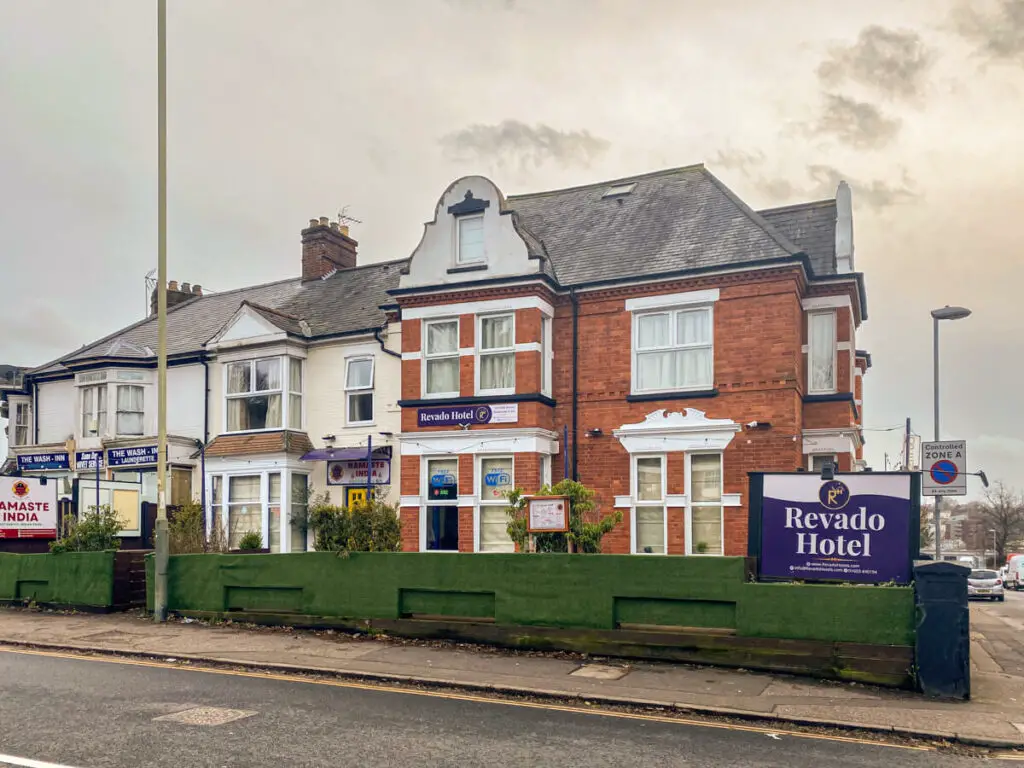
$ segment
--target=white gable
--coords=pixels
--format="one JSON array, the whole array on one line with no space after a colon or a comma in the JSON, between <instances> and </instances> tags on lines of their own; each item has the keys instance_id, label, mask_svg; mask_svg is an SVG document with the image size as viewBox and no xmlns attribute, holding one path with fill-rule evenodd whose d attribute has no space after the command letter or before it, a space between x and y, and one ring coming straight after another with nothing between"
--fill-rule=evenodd
<instances>
[{"instance_id":1,"label":"white gable","mask_svg":"<svg viewBox=\"0 0 1024 768\"><path fill-rule=\"evenodd\" d=\"M213 348L224 345L234 345L239 342L262 342L274 340L282 340L286 338L286 333L247 306L242 306L230 321L206 345Z\"/></svg>"},{"instance_id":2,"label":"white gable","mask_svg":"<svg viewBox=\"0 0 1024 768\"><path fill-rule=\"evenodd\" d=\"M409 273L401 276L400 287L404 288L536 274L541 270L541 260L529 258L527 246L514 227L511 214L506 212L504 196L493 182L481 176L467 176L456 181L445 190L436 206L433 220L425 224L423 235L410 260ZM482 215L485 259L471 265L457 264L459 206L478 209L467 215Z\"/></svg>"}]
</instances>

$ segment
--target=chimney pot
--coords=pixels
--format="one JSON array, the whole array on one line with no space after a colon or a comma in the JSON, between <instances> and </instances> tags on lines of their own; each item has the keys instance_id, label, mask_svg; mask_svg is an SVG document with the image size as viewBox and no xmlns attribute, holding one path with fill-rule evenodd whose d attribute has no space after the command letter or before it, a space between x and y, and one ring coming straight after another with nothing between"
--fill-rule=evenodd
<instances>
[{"instance_id":1,"label":"chimney pot","mask_svg":"<svg viewBox=\"0 0 1024 768\"><path fill-rule=\"evenodd\" d=\"M342 225L339 227L339 231L346 236L350 235L349 234L349 229L348 225Z\"/></svg>"},{"instance_id":2,"label":"chimney pot","mask_svg":"<svg viewBox=\"0 0 1024 768\"><path fill-rule=\"evenodd\" d=\"M335 221L331 221L329 225L332 230L338 231L339 227L339 223Z\"/></svg>"},{"instance_id":3,"label":"chimney pot","mask_svg":"<svg viewBox=\"0 0 1024 768\"><path fill-rule=\"evenodd\" d=\"M168 290L173 291L177 291L178 289L178 282L173 280L168 282Z\"/></svg>"},{"instance_id":4,"label":"chimney pot","mask_svg":"<svg viewBox=\"0 0 1024 768\"><path fill-rule=\"evenodd\" d=\"M201 285L197 284L192 286L192 294L198 296L202 296L202 289Z\"/></svg>"},{"instance_id":5,"label":"chimney pot","mask_svg":"<svg viewBox=\"0 0 1024 768\"><path fill-rule=\"evenodd\" d=\"M180 289L182 292L191 293L191 284L187 282L183 282L181 285Z\"/></svg>"},{"instance_id":6,"label":"chimney pot","mask_svg":"<svg viewBox=\"0 0 1024 768\"><path fill-rule=\"evenodd\" d=\"M328 217L320 217L319 220L319 225L323 226L327 226L329 224L329 220Z\"/></svg>"},{"instance_id":7,"label":"chimney pot","mask_svg":"<svg viewBox=\"0 0 1024 768\"><path fill-rule=\"evenodd\" d=\"M310 228L315 227L319 225L319 220L315 218L311 218L309 221L309 226Z\"/></svg>"}]
</instances>

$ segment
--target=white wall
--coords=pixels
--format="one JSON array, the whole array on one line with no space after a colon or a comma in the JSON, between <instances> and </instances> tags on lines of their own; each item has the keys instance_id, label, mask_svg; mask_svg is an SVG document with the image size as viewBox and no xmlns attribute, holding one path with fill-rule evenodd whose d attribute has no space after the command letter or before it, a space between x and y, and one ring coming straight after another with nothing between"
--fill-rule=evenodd
<instances>
[{"instance_id":1,"label":"white wall","mask_svg":"<svg viewBox=\"0 0 1024 768\"><path fill-rule=\"evenodd\" d=\"M500 215L505 199L495 184L481 175L460 178L445 190L436 207L433 221L425 224L422 239L412 255L408 274L400 276L400 284L402 288L533 274L540 272L541 264L540 259L530 259L526 245L514 228L511 215ZM456 217L448 213L448 207L463 201L467 191L472 191L474 198L488 200L490 204L483 213L486 268L478 271L448 273L448 269L457 266L455 260L457 231Z\"/></svg>"},{"instance_id":2,"label":"white wall","mask_svg":"<svg viewBox=\"0 0 1024 768\"><path fill-rule=\"evenodd\" d=\"M57 380L38 384L37 405L38 444L63 443L75 434L79 407L76 387L73 379Z\"/></svg>"},{"instance_id":3,"label":"white wall","mask_svg":"<svg viewBox=\"0 0 1024 768\"><path fill-rule=\"evenodd\" d=\"M167 414L169 434L204 439L204 367L200 364L169 367L167 382L168 399ZM153 398L152 407L148 399L146 405L148 434L156 434L156 392L155 387L147 391L147 398L152 391Z\"/></svg>"}]
</instances>

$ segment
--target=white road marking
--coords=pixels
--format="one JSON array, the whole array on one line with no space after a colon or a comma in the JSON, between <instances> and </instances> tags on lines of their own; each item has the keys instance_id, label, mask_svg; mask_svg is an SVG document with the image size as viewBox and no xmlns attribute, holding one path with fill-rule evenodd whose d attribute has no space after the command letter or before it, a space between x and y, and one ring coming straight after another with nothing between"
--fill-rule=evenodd
<instances>
[{"instance_id":1,"label":"white road marking","mask_svg":"<svg viewBox=\"0 0 1024 768\"><path fill-rule=\"evenodd\" d=\"M75 768L71 766L23 758L0 754L0 766L16 766L26 768Z\"/></svg>"}]
</instances>

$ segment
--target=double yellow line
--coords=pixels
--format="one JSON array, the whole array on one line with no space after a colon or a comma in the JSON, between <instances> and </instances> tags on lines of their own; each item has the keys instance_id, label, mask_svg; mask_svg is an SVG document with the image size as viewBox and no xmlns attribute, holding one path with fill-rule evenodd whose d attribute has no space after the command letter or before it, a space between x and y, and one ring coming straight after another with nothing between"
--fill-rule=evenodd
<instances>
[{"instance_id":1,"label":"double yellow line","mask_svg":"<svg viewBox=\"0 0 1024 768\"><path fill-rule=\"evenodd\" d=\"M298 676L265 672L241 671L191 664L187 666L163 662L84 655L71 653L9 648L0 647L0 652L163 669L325 686L348 689L364 690L486 704L605 717L626 720L653 722L804 739L866 745L914 751L934 751L934 747L888 743L883 741L747 725L726 723L649 714L629 713L597 707L581 707L539 702L528 702L463 693L447 692L341 680L315 679Z\"/></svg>"}]
</instances>

